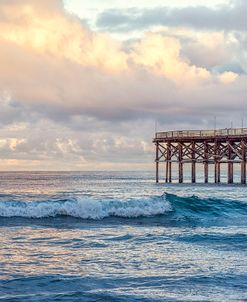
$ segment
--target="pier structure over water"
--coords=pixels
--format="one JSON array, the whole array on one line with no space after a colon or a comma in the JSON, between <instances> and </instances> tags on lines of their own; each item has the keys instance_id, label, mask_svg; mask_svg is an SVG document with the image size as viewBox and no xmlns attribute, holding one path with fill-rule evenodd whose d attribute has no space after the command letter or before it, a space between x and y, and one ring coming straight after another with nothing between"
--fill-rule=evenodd
<instances>
[{"instance_id":1,"label":"pier structure over water","mask_svg":"<svg viewBox=\"0 0 247 302\"><path fill-rule=\"evenodd\" d=\"M183 184L184 178L184 163L191 163L191 182L196 184L196 165L199 163L203 164L204 168L204 182L209 183L209 166L210 164L214 166L214 183L221 183L221 164L227 164L227 172L228 183L230 184L234 182L234 164L240 164L241 176L241 183L246 185L246 170L247 148L247 128L238 128L234 129L230 128L231 129L209 130L198 130L159 132L155 133L155 138L152 140L156 147L156 156L155 160L156 166L156 182L159 182L159 171L161 162L165 164L165 183L172 183L172 163L178 163L178 182Z\"/></svg>"}]
</instances>

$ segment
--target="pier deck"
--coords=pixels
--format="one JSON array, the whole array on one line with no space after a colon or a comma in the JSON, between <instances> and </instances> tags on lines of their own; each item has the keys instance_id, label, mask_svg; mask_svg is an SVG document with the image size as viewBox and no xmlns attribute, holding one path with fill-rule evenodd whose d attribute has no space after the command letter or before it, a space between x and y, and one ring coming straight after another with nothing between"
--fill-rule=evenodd
<instances>
[{"instance_id":1,"label":"pier deck","mask_svg":"<svg viewBox=\"0 0 247 302\"><path fill-rule=\"evenodd\" d=\"M183 184L183 169L185 163L191 163L191 182L196 183L196 164L200 163L204 165L204 182L208 184L209 174L209 164L214 164L214 179L215 183L221 183L221 163L227 164L228 183L234 183L234 164L239 163L241 166L241 183L246 185L246 170L247 148L247 128L238 128L234 129L230 128L231 129L207 130L185 130L179 131L157 132L153 141L156 147L156 156L155 160L156 164L156 182L159 183L159 166L161 163L165 163L165 180L168 184L172 182L172 163L178 163L178 182Z\"/></svg>"}]
</instances>

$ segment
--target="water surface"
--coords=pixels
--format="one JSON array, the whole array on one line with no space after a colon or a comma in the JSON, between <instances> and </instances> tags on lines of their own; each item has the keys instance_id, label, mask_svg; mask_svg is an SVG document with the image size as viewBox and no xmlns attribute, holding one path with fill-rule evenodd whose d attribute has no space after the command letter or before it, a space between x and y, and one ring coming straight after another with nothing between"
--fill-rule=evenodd
<instances>
[{"instance_id":1,"label":"water surface","mask_svg":"<svg viewBox=\"0 0 247 302\"><path fill-rule=\"evenodd\" d=\"M247 301L247 195L245 186L173 184L171 185L155 184L153 174L148 172L55 173L36 172L30 173L0 173L0 224L1 236L0 259L0 300L7 301L189 301Z\"/></svg>"}]
</instances>

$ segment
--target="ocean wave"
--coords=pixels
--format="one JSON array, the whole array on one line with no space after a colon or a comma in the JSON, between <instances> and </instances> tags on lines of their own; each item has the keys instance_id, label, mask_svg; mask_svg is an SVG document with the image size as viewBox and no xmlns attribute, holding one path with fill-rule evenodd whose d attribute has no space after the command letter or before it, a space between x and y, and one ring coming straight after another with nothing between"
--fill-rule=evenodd
<instances>
[{"instance_id":1,"label":"ocean wave","mask_svg":"<svg viewBox=\"0 0 247 302\"><path fill-rule=\"evenodd\" d=\"M164 213L172 210L169 202L166 201L164 196L157 197L141 199L117 200L100 200L102 201L86 198L80 198L69 200L45 201L32 201L28 202L18 201L0 201L0 217L15 217L38 218L61 216L68 216L86 219L102 219L108 217L122 217L129 218L146 217L164 214Z\"/></svg>"},{"instance_id":2,"label":"ocean wave","mask_svg":"<svg viewBox=\"0 0 247 302\"><path fill-rule=\"evenodd\" d=\"M192 219L204 219L209 220L220 216L232 218L237 217L247 217L247 203L242 201L234 200L229 200L210 198L201 198L197 196L181 196L165 193L161 196L155 196L147 198L122 200L112 199L96 200L92 198L81 197L64 199L41 201L0 201L0 217L13 217L40 218L62 216L68 216L85 219L93 219L97 220L109 217L135 218L142 217L151 217L159 215L166 215L167 219L177 220Z\"/></svg>"},{"instance_id":3,"label":"ocean wave","mask_svg":"<svg viewBox=\"0 0 247 302\"><path fill-rule=\"evenodd\" d=\"M205 218L209 219L213 217L217 217L221 216L228 217L233 217L241 215L247 216L247 203L243 201L235 200L229 200L217 198L210 198L212 197L205 198L201 198L195 195L189 196L177 196L179 195L165 193L165 199L169 202L177 217L190 217Z\"/></svg>"}]
</instances>

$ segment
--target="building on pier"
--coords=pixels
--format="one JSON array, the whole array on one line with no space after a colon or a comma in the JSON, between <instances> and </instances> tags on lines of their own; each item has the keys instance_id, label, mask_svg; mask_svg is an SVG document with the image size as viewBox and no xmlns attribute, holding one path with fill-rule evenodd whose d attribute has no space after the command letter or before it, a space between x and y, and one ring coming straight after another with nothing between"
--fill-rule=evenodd
<instances>
[{"instance_id":1,"label":"building on pier","mask_svg":"<svg viewBox=\"0 0 247 302\"><path fill-rule=\"evenodd\" d=\"M183 184L184 178L183 168L185 163L191 163L191 182L196 184L196 165L199 163L203 164L204 168L204 182L208 184L209 178L209 164L214 165L214 179L215 183L221 183L221 164L227 164L227 172L228 183L230 184L234 182L234 164L240 164L241 168L241 183L246 185L246 164L247 142L247 128L239 128L235 129L229 128L231 129L209 130L189 130L162 132L156 132L153 141L156 147L156 156L155 160L156 166L156 182L159 183L159 171L161 162L165 164L165 182L170 183L172 182L172 163L178 163L178 182Z\"/></svg>"}]
</instances>

